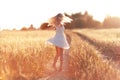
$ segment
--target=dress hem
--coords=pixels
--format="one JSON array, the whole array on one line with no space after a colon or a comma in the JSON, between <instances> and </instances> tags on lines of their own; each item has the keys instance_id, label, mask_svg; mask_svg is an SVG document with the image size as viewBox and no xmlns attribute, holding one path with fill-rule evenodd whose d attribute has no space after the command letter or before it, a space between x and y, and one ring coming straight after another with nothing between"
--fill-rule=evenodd
<instances>
[{"instance_id":1,"label":"dress hem","mask_svg":"<svg viewBox=\"0 0 120 80\"><path fill-rule=\"evenodd\" d=\"M65 49L69 49L71 47L63 47L58 45L51 42L47 41L48 44L54 45L61 48Z\"/></svg>"}]
</instances>

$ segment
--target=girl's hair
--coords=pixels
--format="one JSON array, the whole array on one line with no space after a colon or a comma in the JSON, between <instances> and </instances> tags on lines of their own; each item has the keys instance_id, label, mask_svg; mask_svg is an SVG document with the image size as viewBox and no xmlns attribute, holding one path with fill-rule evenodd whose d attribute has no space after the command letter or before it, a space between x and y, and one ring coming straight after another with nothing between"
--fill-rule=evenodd
<instances>
[{"instance_id":1,"label":"girl's hair","mask_svg":"<svg viewBox=\"0 0 120 80\"><path fill-rule=\"evenodd\" d=\"M72 21L73 20L61 13L58 13L56 16L52 17L48 20L48 25L56 26L60 24L63 24L64 26L64 23L68 23Z\"/></svg>"}]
</instances>

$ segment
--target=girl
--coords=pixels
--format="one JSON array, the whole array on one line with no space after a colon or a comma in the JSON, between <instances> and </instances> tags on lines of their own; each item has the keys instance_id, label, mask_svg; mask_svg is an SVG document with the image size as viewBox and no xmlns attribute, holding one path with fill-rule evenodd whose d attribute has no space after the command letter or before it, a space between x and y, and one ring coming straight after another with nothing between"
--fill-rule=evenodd
<instances>
[{"instance_id":1,"label":"girl","mask_svg":"<svg viewBox=\"0 0 120 80\"><path fill-rule=\"evenodd\" d=\"M68 43L64 32L65 28L64 29L64 24L68 22L71 22L71 19L67 17L60 13L58 14L57 15L53 17L48 20L48 24L49 26L53 26L55 28L56 32L55 36L52 38L48 40L47 41L52 44L55 45L56 49L56 54L54 58L53 64L53 68L56 70L57 70L56 65L56 63L59 57L60 57L60 64L59 71L63 70L62 69L63 61L63 50L65 49L69 49L70 47Z\"/></svg>"}]
</instances>

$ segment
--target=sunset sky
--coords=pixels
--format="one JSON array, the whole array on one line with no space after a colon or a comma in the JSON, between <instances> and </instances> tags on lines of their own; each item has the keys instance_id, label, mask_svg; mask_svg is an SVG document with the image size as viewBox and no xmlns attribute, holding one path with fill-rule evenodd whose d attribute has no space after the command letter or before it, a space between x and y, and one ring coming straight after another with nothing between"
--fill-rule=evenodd
<instances>
[{"instance_id":1,"label":"sunset sky","mask_svg":"<svg viewBox=\"0 0 120 80\"><path fill-rule=\"evenodd\" d=\"M45 21L50 17L56 15L56 14L61 12L62 13L66 12L66 13L70 14L80 12L85 13L83 12L88 11L89 14L93 16L93 18L102 22L107 15L113 16L117 16L120 17L119 2L119 0L0 0L0 30L3 29L14 29L12 28L20 29L25 26L28 27L32 24L37 28L40 27L40 24Z\"/></svg>"}]
</instances>

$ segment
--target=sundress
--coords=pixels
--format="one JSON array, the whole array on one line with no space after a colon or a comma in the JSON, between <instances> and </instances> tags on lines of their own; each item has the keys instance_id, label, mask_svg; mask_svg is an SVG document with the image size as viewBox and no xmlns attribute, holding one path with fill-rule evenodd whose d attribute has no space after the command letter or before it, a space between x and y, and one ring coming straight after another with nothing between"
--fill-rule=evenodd
<instances>
[{"instance_id":1,"label":"sundress","mask_svg":"<svg viewBox=\"0 0 120 80\"><path fill-rule=\"evenodd\" d=\"M54 27L56 28L56 33L54 37L49 39L48 41L47 39L47 42L52 44L58 47L65 49L69 49L70 47L67 41L64 31L65 31L65 27L63 26Z\"/></svg>"}]
</instances>

